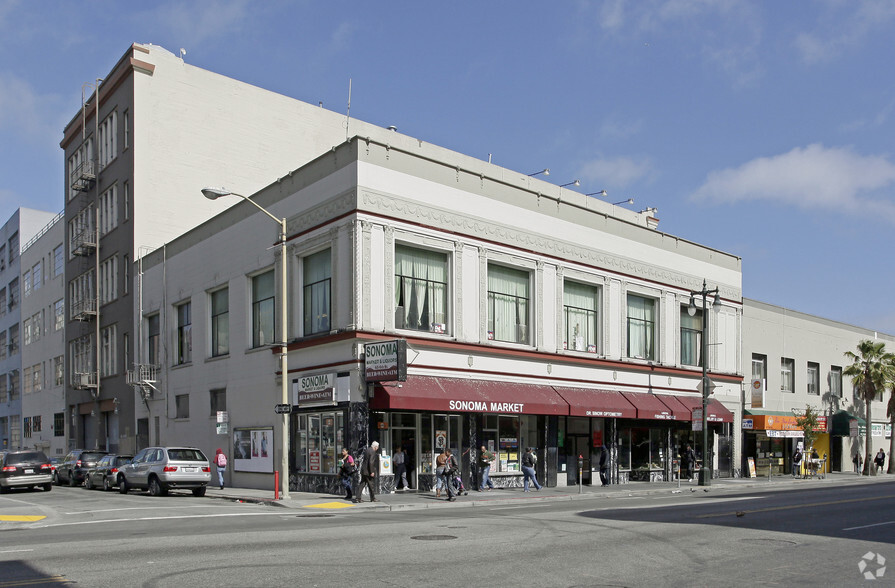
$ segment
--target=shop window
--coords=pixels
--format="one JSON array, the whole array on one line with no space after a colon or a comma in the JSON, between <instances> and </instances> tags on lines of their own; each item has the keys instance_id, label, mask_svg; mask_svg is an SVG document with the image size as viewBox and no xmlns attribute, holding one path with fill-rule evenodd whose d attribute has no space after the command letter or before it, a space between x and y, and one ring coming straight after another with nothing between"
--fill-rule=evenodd
<instances>
[{"instance_id":1,"label":"shop window","mask_svg":"<svg viewBox=\"0 0 895 588\"><path fill-rule=\"evenodd\" d=\"M630 294L627 297L627 356L633 358L655 360L656 314L656 300Z\"/></svg>"},{"instance_id":2,"label":"shop window","mask_svg":"<svg viewBox=\"0 0 895 588\"><path fill-rule=\"evenodd\" d=\"M294 436L294 451L296 471L315 474L337 474L337 459L345 443L344 430L345 416L343 412L324 412L299 415L296 421L297 429Z\"/></svg>"},{"instance_id":3,"label":"shop window","mask_svg":"<svg viewBox=\"0 0 895 588\"><path fill-rule=\"evenodd\" d=\"M488 338L504 342L528 344L530 340L528 331L530 292L530 277L528 272L495 265L488 265Z\"/></svg>"},{"instance_id":4,"label":"shop window","mask_svg":"<svg viewBox=\"0 0 895 588\"><path fill-rule=\"evenodd\" d=\"M680 356L681 365L696 366L702 366L701 356L702 346L703 324L703 313L701 309L696 309L693 316L690 315L687 307L682 306L680 314Z\"/></svg>"},{"instance_id":5,"label":"shop window","mask_svg":"<svg viewBox=\"0 0 895 588\"><path fill-rule=\"evenodd\" d=\"M447 254L398 245L395 249L395 293L396 299L395 324L396 328L445 333L447 318L447 266Z\"/></svg>"},{"instance_id":6,"label":"shop window","mask_svg":"<svg viewBox=\"0 0 895 588\"><path fill-rule=\"evenodd\" d=\"M564 348L579 351L598 353L598 319L599 291L596 287L571 281L565 281L563 294Z\"/></svg>"},{"instance_id":7,"label":"shop window","mask_svg":"<svg viewBox=\"0 0 895 588\"><path fill-rule=\"evenodd\" d=\"M327 249L304 258L303 263L303 299L304 335L323 333L330 331L331 303L331 250Z\"/></svg>"},{"instance_id":8,"label":"shop window","mask_svg":"<svg viewBox=\"0 0 895 588\"><path fill-rule=\"evenodd\" d=\"M275 307L274 286L274 273L272 270L252 278L252 347L256 348L271 344L274 340Z\"/></svg>"}]
</instances>

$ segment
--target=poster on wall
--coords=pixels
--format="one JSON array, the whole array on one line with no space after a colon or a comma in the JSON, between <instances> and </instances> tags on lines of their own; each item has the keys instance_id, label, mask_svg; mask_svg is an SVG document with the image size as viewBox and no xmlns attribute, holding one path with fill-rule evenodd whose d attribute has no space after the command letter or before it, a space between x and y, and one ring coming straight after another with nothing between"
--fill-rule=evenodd
<instances>
[{"instance_id":1,"label":"poster on wall","mask_svg":"<svg viewBox=\"0 0 895 588\"><path fill-rule=\"evenodd\" d=\"M446 448L447 430L436 430L435 437L435 449L440 451Z\"/></svg>"},{"instance_id":2,"label":"poster on wall","mask_svg":"<svg viewBox=\"0 0 895 588\"><path fill-rule=\"evenodd\" d=\"M234 471L273 473L273 427L264 428L234 428L233 437L233 467Z\"/></svg>"}]
</instances>

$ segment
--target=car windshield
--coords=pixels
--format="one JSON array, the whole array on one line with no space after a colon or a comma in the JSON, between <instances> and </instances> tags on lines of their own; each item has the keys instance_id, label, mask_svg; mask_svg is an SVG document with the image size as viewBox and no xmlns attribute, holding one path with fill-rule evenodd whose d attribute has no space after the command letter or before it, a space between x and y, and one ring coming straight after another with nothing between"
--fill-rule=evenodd
<instances>
[{"instance_id":1,"label":"car windshield","mask_svg":"<svg viewBox=\"0 0 895 588\"><path fill-rule=\"evenodd\" d=\"M45 454L41 452L22 452L20 453L12 453L7 455L6 459L6 463L11 465L25 463L32 463L37 462L48 463L48 460Z\"/></svg>"},{"instance_id":2,"label":"car windshield","mask_svg":"<svg viewBox=\"0 0 895 588\"><path fill-rule=\"evenodd\" d=\"M189 449L180 448L176 449L169 449L168 452L169 459L179 461L206 461L206 458L202 452L197 449Z\"/></svg>"},{"instance_id":3,"label":"car windshield","mask_svg":"<svg viewBox=\"0 0 895 588\"><path fill-rule=\"evenodd\" d=\"M78 458L82 461L96 461L107 454L104 453L83 452Z\"/></svg>"}]
</instances>

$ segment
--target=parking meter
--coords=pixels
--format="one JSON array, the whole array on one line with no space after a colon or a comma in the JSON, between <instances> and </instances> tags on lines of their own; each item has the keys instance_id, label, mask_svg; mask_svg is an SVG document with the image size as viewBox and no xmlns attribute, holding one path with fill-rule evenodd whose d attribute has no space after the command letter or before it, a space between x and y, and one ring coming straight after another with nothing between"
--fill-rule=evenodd
<instances>
[{"instance_id":1,"label":"parking meter","mask_svg":"<svg viewBox=\"0 0 895 588\"><path fill-rule=\"evenodd\" d=\"M579 454L578 459L578 471L579 469L578 475L579 495L581 492L583 481L583 455Z\"/></svg>"}]
</instances>

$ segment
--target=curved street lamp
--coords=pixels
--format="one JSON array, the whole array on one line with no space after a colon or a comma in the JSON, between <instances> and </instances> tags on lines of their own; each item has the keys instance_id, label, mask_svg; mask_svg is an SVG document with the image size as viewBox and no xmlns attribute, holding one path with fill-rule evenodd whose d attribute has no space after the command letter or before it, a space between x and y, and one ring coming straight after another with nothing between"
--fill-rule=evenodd
<instances>
[{"instance_id":1,"label":"curved street lamp","mask_svg":"<svg viewBox=\"0 0 895 588\"><path fill-rule=\"evenodd\" d=\"M280 295L281 349L280 356L281 372L281 403L291 405L288 393L288 362L287 313L287 256L286 245L287 229L286 218L278 218L251 199L243 195L221 188L208 187L201 190L203 195L210 200L228 196L237 196L249 202L280 225L281 265ZM279 493L283 499L289 499L289 424L290 414L283 414L282 444L281 442Z\"/></svg>"}]
</instances>

